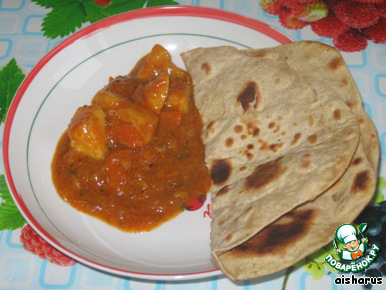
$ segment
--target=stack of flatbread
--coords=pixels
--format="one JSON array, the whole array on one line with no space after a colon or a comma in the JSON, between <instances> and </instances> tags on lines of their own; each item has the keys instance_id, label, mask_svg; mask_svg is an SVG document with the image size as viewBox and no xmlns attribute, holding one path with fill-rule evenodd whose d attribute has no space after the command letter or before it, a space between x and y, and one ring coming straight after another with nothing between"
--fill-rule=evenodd
<instances>
[{"instance_id":1,"label":"stack of flatbread","mask_svg":"<svg viewBox=\"0 0 386 290\"><path fill-rule=\"evenodd\" d=\"M181 55L193 80L195 101L204 121L203 140L206 147L206 161L212 176L212 205L211 244L213 260L227 276L236 280L245 280L269 274L286 268L330 242L336 229L340 224L352 222L369 202L375 191L379 154L379 146L375 127L363 108L360 94L339 52L330 46L314 42L296 42L273 48L254 50L238 50L232 47L197 48Z\"/></svg>"}]
</instances>

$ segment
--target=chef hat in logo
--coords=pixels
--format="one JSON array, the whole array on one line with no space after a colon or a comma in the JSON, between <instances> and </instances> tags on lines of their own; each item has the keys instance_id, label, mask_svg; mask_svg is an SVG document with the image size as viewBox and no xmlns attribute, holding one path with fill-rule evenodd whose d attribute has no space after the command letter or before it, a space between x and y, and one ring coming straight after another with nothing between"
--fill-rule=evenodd
<instances>
[{"instance_id":1,"label":"chef hat in logo","mask_svg":"<svg viewBox=\"0 0 386 290\"><path fill-rule=\"evenodd\" d=\"M341 243L346 244L357 239L356 234L357 236L357 231L355 227L350 224L342 224L336 231L336 236L337 240Z\"/></svg>"}]
</instances>

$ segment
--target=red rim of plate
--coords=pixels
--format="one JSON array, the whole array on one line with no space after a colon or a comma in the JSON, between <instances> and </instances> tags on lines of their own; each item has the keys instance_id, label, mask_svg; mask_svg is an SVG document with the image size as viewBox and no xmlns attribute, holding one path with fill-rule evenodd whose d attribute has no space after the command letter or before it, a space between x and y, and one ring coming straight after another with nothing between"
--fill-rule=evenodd
<instances>
[{"instance_id":1,"label":"red rim of plate","mask_svg":"<svg viewBox=\"0 0 386 290\"><path fill-rule=\"evenodd\" d=\"M175 279L184 278L194 279L203 277L210 273L214 274L221 274L218 269L206 271L178 274L162 274L127 271L106 266L80 256L64 247L43 228L32 215L21 197L17 192L11 173L9 162L9 141L13 120L19 104L26 90L39 72L55 55L68 46L78 40L89 36L112 25L136 19L165 16L182 16L208 18L224 21L236 24L252 29L268 36L282 44L291 42L292 40L280 32L266 24L254 19L245 17L237 14L220 10L208 8L189 6L165 6L163 7L145 8L116 15L99 21L88 26L69 37L54 48L44 57L42 58L25 79L17 91L9 109L5 123L3 139L3 156L6 179L14 200L19 209L30 225L53 246L62 252L71 257L92 267L112 273L140 278L159 279L165 278L169 280L173 275Z\"/></svg>"}]
</instances>

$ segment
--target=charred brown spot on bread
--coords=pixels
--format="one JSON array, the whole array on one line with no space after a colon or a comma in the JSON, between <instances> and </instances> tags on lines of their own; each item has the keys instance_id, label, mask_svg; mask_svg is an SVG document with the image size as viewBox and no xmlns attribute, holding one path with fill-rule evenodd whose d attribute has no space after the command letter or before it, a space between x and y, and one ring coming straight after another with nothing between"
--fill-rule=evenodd
<instances>
[{"instance_id":1,"label":"charred brown spot on bread","mask_svg":"<svg viewBox=\"0 0 386 290\"><path fill-rule=\"evenodd\" d=\"M254 52L250 55L253 57L264 57L268 54L264 51L257 51L255 52Z\"/></svg>"},{"instance_id":2,"label":"charred brown spot on bread","mask_svg":"<svg viewBox=\"0 0 386 290\"><path fill-rule=\"evenodd\" d=\"M275 143L277 144L273 144L269 145L269 149L274 152L276 152L281 148L283 147L283 143Z\"/></svg>"},{"instance_id":3,"label":"charred brown spot on bread","mask_svg":"<svg viewBox=\"0 0 386 290\"><path fill-rule=\"evenodd\" d=\"M259 100L256 97L257 87L256 83L252 81L248 81L244 86L244 88L242 89L240 94L238 95L237 100L241 105L245 113L249 109L251 102L252 104L255 100L256 98L256 104Z\"/></svg>"},{"instance_id":4,"label":"charred brown spot on bread","mask_svg":"<svg viewBox=\"0 0 386 290\"><path fill-rule=\"evenodd\" d=\"M219 185L223 184L229 177L231 173L232 169L230 161L225 159L221 159L219 160L215 160L212 167L211 172L211 177L214 184Z\"/></svg>"},{"instance_id":5,"label":"charred brown spot on bread","mask_svg":"<svg viewBox=\"0 0 386 290\"><path fill-rule=\"evenodd\" d=\"M311 114L308 118L309 125L312 126L314 125L314 119L312 115Z\"/></svg>"},{"instance_id":6,"label":"charred brown spot on bread","mask_svg":"<svg viewBox=\"0 0 386 290\"><path fill-rule=\"evenodd\" d=\"M254 137L258 136L260 131L260 129L259 128L255 128L252 134Z\"/></svg>"},{"instance_id":7,"label":"charred brown spot on bread","mask_svg":"<svg viewBox=\"0 0 386 290\"><path fill-rule=\"evenodd\" d=\"M301 167L305 169L309 168L311 164L310 159L311 156L310 153L305 153L304 155L303 153L302 159L300 165Z\"/></svg>"},{"instance_id":8,"label":"charred brown spot on bread","mask_svg":"<svg viewBox=\"0 0 386 290\"><path fill-rule=\"evenodd\" d=\"M252 153L248 152L246 154L248 160L252 160L254 157L254 155Z\"/></svg>"},{"instance_id":9,"label":"charred brown spot on bread","mask_svg":"<svg viewBox=\"0 0 386 290\"><path fill-rule=\"evenodd\" d=\"M254 145L252 144L248 144L247 147L247 149L251 150L254 149Z\"/></svg>"},{"instance_id":10,"label":"charred brown spot on bread","mask_svg":"<svg viewBox=\"0 0 386 290\"><path fill-rule=\"evenodd\" d=\"M228 243L229 242L231 241L233 237L232 233L231 233L227 235L225 239Z\"/></svg>"},{"instance_id":11,"label":"charred brown spot on bread","mask_svg":"<svg viewBox=\"0 0 386 290\"><path fill-rule=\"evenodd\" d=\"M217 192L216 196L222 196L229 192L229 190L230 190L228 185L227 185L223 187Z\"/></svg>"},{"instance_id":12,"label":"charred brown spot on bread","mask_svg":"<svg viewBox=\"0 0 386 290\"><path fill-rule=\"evenodd\" d=\"M354 159L353 158L352 165L354 166L358 165L362 162L362 158L358 157Z\"/></svg>"},{"instance_id":13,"label":"charred brown spot on bread","mask_svg":"<svg viewBox=\"0 0 386 290\"><path fill-rule=\"evenodd\" d=\"M311 227L316 216L315 210L310 209L308 210L296 210L286 214L277 221L269 225L260 232L247 241L231 250L231 254L237 256L260 256L274 253L277 254L285 253L291 249L295 244L305 236Z\"/></svg>"},{"instance_id":14,"label":"charred brown spot on bread","mask_svg":"<svg viewBox=\"0 0 386 290\"><path fill-rule=\"evenodd\" d=\"M214 121L210 121L207 126L207 128L206 126L207 130L211 129L213 127L214 123Z\"/></svg>"},{"instance_id":15,"label":"charred brown spot on bread","mask_svg":"<svg viewBox=\"0 0 386 290\"><path fill-rule=\"evenodd\" d=\"M243 140L246 139L246 135L241 135L241 139Z\"/></svg>"},{"instance_id":16,"label":"charred brown spot on bread","mask_svg":"<svg viewBox=\"0 0 386 290\"><path fill-rule=\"evenodd\" d=\"M338 68L344 64L344 62L342 58L340 57L335 57L334 60L333 58L329 64L329 69L333 71L337 70Z\"/></svg>"},{"instance_id":17,"label":"charred brown spot on bread","mask_svg":"<svg viewBox=\"0 0 386 290\"><path fill-rule=\"evenodd\" d=\"M263 151L268 150L273 151L271 152L276 152L278 150L283 147L283 143L268 144L268 143L264 141L259 139L258 141L260 145L259 149Z\"/></svg>"},{"instance_id":18,"label":"charred brown spot on bread","mask_svg":"<svg viewBox=\"0 0 386 290\"><path fill-rule=\"evenodd\" d=\"M345 78L342 79L342 84L345 86L349 85L348 84L348 80Z\"/></svg>"},{"instance_id":19,"label":"charred brown spot on bread","mask_svg":"<svg viewBox=\"0 0 386 290\"><path fill-rule=\"evenodd\" d=\"M347 106L351 109L355 108L356 104L352 102L348 101L347 103L346 101Z\"/></svg>"},{"instance_id":20,"label":"charred brown spot on bread","mask_svg":"<svg viewBox=\"0 0 386 290\"><path fill-rule=\"evenodd\" d=\"M317 135L313 134L311 135L307 138L307 139L310 144L315 144L317 141Z\"/></svg>"},{"instance_id":21,"label":"charred brown spot on bread","mask_svg":"<svg viewBox=\"0 0 386 290\"><path fill-rule=\"evenodd\" d=\"M205 136L207 138L208 138L210 134L214 133L215 130L214 130L213 126L215 122L214 121L210 121L206 127Z\"/></svg>"},{"instance_id":22,"label":"charred brown spot on bread","mask_svg":"<svg viewBox=\"0 0 386 290\"><path fill-rule=\"evenodd\" d=\"M248 168L246 166L242 166L242 168L241 166L239 170L242 171L244 171Z\"/></svg>"},{"instance_id":23,"label":"charred brown spot on bread","mask_svg":"<svg viewBox=\"0 0 386 290\"><path fill-rule=\"evenodd\" d=\"M203 62L205 63L202 63L201 68L206 74L209 74L211 72L211 68L209 64L207 62Z\"/></svg>"},{"instance_id":24,"label":"charred brown spot on bread","mask_svg":"<svg viewBox=\"0 0 386 290\"><path fill-rule=\"evenodd\" d=\"M364 124L364 119L361 118L359 121L360 124Z\"/></svg>"},{"instance_id":25,"label":"charred brown spot on bread","mask_svg":"<svg viewBox=\"0 0 386 290\"><path fill-rule=\"evenodd\" d=\"M351 190L353 194L354 193L365 192L368 188L370 185L370 176L368 171L363 171L358 173L357 173L353 182Z\"/></svg>"},{"instance_id":26,"label":"charred brown spot on bread","mask_svg":"<svg viewBox=\"0 0 386 290\"><path fill-rule=\"evenodd\" d=\"M276 133L279 131L280 131L280 127L281 126L277 125L273 132Z\"/></svg>"},{"instance_id":27,"label":"charred brown spot on bread","mask_svg":"<svg viewBox=\"0 0 386 290\"><path fill-rule=\"evenodd\" d=\"M286 132L284 130L282 133L281 131L281 136L285 136L286 134Z\"/></svg>"},{"instance_id":28,"label":"charred brown spot on bread","mask_svg":"<svg viewBox=\"0 0 386 290\"><path fill-rule=\"evenodd\" d=\"M333 115L335 120L340 120L341 118L341 113L340 109L336 109L335 111L334 109Z\"/></svg>"},{"instance_id":29,"label":"charred brown spot on bread","mask_svg":"<svg viewBox=\"0 0 386 290\"><path fill-rule=\"evenodd\" d=\"M268 150L268 144L264 141L259 139L258 141L261 146L258 148L263 151L265 150Z\"/></svg>"},{"instance_id":30,"label":"charred brown spot on bread","mask_svg":"<svg viewBox=\"0 0 386 290\"><path fill-rule=\"evenodd\" d=\"M234 132L237 133L241 133L243 130L243 126L239 125L236 125L234 128Z\"/></svg>"},{"instance_id":31,"label":"charred brown spot on bread","mask_svg":"<svg viewBox=\"0 0 386 290\"><path fill-rule=\"evenodd\" d=\"M251 122L247 124L247 131L249 135L256 136L258 135L260 130L255 126L254 122Z\"/></svg>"},{"instance_id":32,"label":"charred brown spot on bread","mask_svg":"<svg viewBox=\"0 0 386 290\"><path fill-rule=\"evenodd\" d=\"M296 133L294 136L293 141L290 143L293 145L295 145L298 141L300 139L301 135L300 133Z\"/></svg>"},{"instance_id":33,"label":"charred brown spot on bread","mask_svg":"<svg viewBox=\"0 0 386 290\"><path fill-rule=\"evenodd\" d=\"M247 189L259 189L267 185L275 180L279 177L284 173L286 169L281 164L282 157L258 166L254 170L246 179L246 184L245 184Z\"/></svg>"},{"instance_id":34,"label":"charred brown spot on bread","mask_svg":"<svg viewBox=\"0 0 386 290\"><path fill-rule=\"evenodd\" d=\"M226 139L225 142L226 147L232 147L233 143L234 143L234 139L231 137L230 137Z\"/></svg>"},{"instance_id":35,"label":"charred brown spot on bread","mask_svg":"<svg viewBox=\"0 0 386 290\"><path fill-rule=\"evenodd\" d=\"M275 125L275 123L273 122L271 122L268 124L268 128L272 129Z\"/></svg>"},{"instance_id":36,"label":"charred brown spot on bread","mask_svg":"<svg viewBox=\"0 0 386 290\"><path fill-rule=\"evenodd\" d=\"M275 84L279 84L281 80L278 78L275 79Z\"/></svg>"},{"instance_id":37,"label":"charred brown spot on bread","mask_svg":"<svg viewBox=\"0 0 386 290\"><path fill-rule=\"evenodd\" d=\"M310 164L311 163L307 160L303 160L301 163L301 167L306 169L309 168Z\"/></svg>"}]
</instances>

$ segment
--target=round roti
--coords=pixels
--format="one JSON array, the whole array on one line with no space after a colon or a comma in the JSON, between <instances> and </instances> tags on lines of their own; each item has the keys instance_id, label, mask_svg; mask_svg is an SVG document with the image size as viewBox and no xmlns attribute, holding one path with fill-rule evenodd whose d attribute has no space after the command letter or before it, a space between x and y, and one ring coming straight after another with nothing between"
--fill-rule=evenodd
<instances>
[{"instance_id":1,"label":"round roti","mask_svg":"<svg viewBox=\"0 0 386 290\"><path fill-rule=\"evenodd\" d=\"M213 184L211 190L213 194L211 244L214 261L231 279L249 279L275 272L292 264L326 244L339 224L352 221L369 201L374 191L379 154L375 129L362 107L360 96L343 60L336 50L328 46L311 42L299 42L268 49L240 51L232 47L202 48L193 50L182 55L194 82L196 103L202 115L206 126L202 136L206 147L206 159L212 175ZM356 192L352 203L342 204L342 198ZM339 214L330 212L340 207Z\"/></svg>"}]
</instances>

